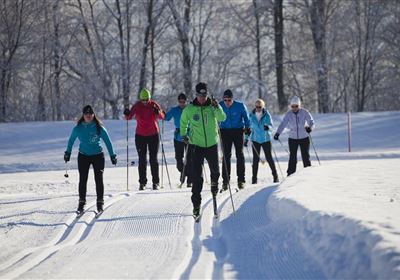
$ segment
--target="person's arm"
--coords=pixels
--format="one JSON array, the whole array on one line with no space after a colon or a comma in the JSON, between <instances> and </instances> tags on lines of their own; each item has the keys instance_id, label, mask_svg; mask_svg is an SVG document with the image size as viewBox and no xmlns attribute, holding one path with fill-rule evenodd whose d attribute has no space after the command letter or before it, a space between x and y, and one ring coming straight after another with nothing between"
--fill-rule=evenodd
<instances>
[{"instance_id":1,"label":"person's arm","mask_svg":"<svg viewBox=\"0 0 400 280\"><path fill-rule=\"evenodd\" d=\"M266 114L264 124L268 125L268 127L272 130L274 126L273 125L272 117L271 116L268 110L266 110Z\"/></svg>"},{"instance_id":2,"label":"person's arm","mask_svg":"<svg viewBox=\"0 0 400 280\"><path fill-rule=\"evenodd\" d=\"M76 139L78 135L77 130L78 129L77 126L75 126L72 131L68 141L67 148L66 152L70 154L71 154L72 150L72 148Z\"/></svg>"},{"instance_id":3,"label":"person's arm","mask_svg":"<svg viewBox=\"0 0 400 280\"><path fill-rule=\"evenodd\" d=\"M108 133L105 127L102 126L100 132L100 136L103 140L106 145L108 152L110 156L111 157L115 156L114 150Z\"/></svg>"},{"instance_id":4,"label":"person's arm","mask_svg":"<svg viewBox=\"0 0 400 280\"><path fill-rule=\"evenodd\" d=\"M284 117L277 130L277 133L280 135L283 131L284 129L287 125L289 121L289 114L291 112L286 113Z\"/></svg>"},{"instance_id":5,"label":"person's arm","mask_svg":"<svg viewBox=\"0 0 400 280\"><path fill-rule=\"evenodd\" d=\"M138 102L137 102L133 105L132 106L130 110L130 114L125 118L128 120L132 120L130 119L134 118L135 114L136 114L137 106Z\"/></svg>"},{"instance_id":6,"label":"person's arm","mask_svg":"<svg viewBox=\"0 0 400 280\"><path fill-rule=\"evenodd\" d=\"M250 128L251 124L250 125L250 120L248 111L246 105L243 103L242 117L244 121L244 124L246 128Z\"/></svg>"},{"instance_id":7,"label":"person's arm","mask_svg":"<svg viewBox=\"0 0 400 280\"><path fill-rule=\"evenodd\" d=\"M218 104L218 107L212 107L212 109L214 112L215 117L218 122L222 122L226 120L226 115L220 104Z\"/></svg>"},{"instance_id":8,"label":"person's arm","mask_svg":"<svg viewBox=\"0 0 400 280\"><path fill-rule=\"evenodd\" d=\"M188 122L189 124L188 118L188 108L185 108L182 113L180 121L180 134L182 138L188 134Z\"/></svg>"},{"instance_id":9,"label":"person's arm","mask_svg":"<svg viewBox=\"0 0 400 280\"><path fill-rule=\"evenodd\" d=\"M166 113L165 118L166 121L170 121L174 116L175 110L175 108L172 108Z\"/></svg>"},{"instance_id":10,"label":"person's arm","mask_svg":"<svg viewBox=\"0 0 400 280\"><path fill-rule=\"evenodd\" d=\"M306 120L309 127L310 127L313 131L315 127L315 123L313 118L309 111L305 110L304 110L306 114Z\"/></svg>"}]
</instances>

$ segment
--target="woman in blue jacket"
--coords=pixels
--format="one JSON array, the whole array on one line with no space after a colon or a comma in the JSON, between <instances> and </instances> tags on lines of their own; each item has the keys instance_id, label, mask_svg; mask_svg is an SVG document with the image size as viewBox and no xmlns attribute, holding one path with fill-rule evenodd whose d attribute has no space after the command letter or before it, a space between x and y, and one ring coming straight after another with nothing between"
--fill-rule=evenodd
<instances>
[{"instance_id":1,"label":"woman in blue jacket","mask_svg":"<svg viewBox=\"0 0 400 280\"><path fill-rule=\"evenodd\" d=\"M258 99L255 103L255 108L250 114L251 131L250 138L252 142L253 158L253 162L252 169L253 167L252 183L255 184L257 183L257 178L261 147L263 148L265 155L267 161L271 169L273 178L273 182L279 182L279 181L274 161L272 157L271 150L271 133L273 125L270 113L265 108L265 103L262 99ZM245 146L247 146L247 141L246 139Z\"/></svg>"},{"instance_id":2,"label":"woman in blue jacket","mask_svg":"<svg viewBox=\"0 0 400 280\"><path fill-rule=\"evenodd\" d=\"M104 199L103 200L104 192L103 175L105 163L104 156L100 143L100 139L103 139L107 147L111 160L112 164L116 165L117 161L117 158L115 153L107 131L101 122L96 116L91 106L89 104L83 108L83 114L73 129L68 142L67 149L64 154L65 163L69 161L71 156L72 148L77 137L80 141L78 159L79 181L79 202L77 211L77 215L83 213L86 202L87 181L90 165L93 165L96 186L97 202L97 208L98 212L103 211Z\"/></svg>"}]
</instances>

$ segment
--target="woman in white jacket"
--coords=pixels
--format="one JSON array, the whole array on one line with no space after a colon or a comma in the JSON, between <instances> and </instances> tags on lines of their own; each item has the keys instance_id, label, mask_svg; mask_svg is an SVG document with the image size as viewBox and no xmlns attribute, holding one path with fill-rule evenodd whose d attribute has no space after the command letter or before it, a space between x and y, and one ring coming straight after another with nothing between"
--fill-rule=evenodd
<instances>
[{"instance_id":1,"label":"woman in white jacket","mask_svg":"<svg viewBox=\"0 0 400 280\"><path fill-rule=\"evenodd\" d=\"M286 113L274 136L274 140L278 140L280 135L287 126L290 129L288 143L289 145L290 155L287 173L288 176L296 172L297 158L297 152L299 145L301 151L302 159L304 167L311 166L309 151L310 144L309 135L314 128L315 124L313 119L310 113L305 109L301 108L301 101L299 97L295 96L291 98L290 105L291 109Z\"/></svg>"}]
</instances>

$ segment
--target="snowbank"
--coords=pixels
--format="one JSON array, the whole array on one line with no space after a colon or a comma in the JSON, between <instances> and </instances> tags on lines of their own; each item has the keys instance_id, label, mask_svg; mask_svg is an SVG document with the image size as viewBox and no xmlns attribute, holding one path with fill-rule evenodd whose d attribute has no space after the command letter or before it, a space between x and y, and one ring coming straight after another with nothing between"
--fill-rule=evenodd
<instances>
[{"instance_id":1,"label":"snowbank","mask_svg":"<svg viewBox=\"0 0 400 280\"><path fill-rule=\"evenodd\" d=\"M324 162L324 166L306 169L283 182L278 190L272 194L267 205L267 211L273 221L286 224L289 231L295 234L310 256L317 260L328 278L363 279L363 278L400 279L400 221L398 217L400 210L400 192L397 169L400 164L400 159L361 160Z\"/></svg>"}]
</instances>

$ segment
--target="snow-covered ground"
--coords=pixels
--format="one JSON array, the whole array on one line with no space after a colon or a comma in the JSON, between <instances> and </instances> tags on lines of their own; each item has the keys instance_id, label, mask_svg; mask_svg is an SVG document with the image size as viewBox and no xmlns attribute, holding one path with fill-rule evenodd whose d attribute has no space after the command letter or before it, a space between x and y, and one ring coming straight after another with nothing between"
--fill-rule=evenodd
<instances>
[{"instance_id":1,"label":"snow-covered ground","mask_svg":"<svg viewBox=\"0 0 400 280\"><path fill-rule=\"evenodd\" d=\"M137 192L137 166L130 167L130 189L126 191L126 123L122 121L105 121L119 157L118 167L112 167L108 160L105 175L106 210L100 218L94 220L95 188L91 174L88 186L88 211L78 220L74 220L77 196L76 143L68 171L69 179L64 178L65 166L62 157L73 122L19 123L0 124L0 278L217 278L255 279L266 278L351 278L400 279L400 176L398 172L400 164L400 112L353 114L353 148L351 153L347 153L347 120L345 114L316 115L317 129L311 134L322 164L318 165L312 149L313 168L303 169L299 157L298 172L278 185L271 182L271 176L267 165L260 165L258 185L247 184L245 190L232 194L236 211L234 215L228 191L218 196L220 218L213 219L212 202L207 183L203 192L203 219L196 225L191 216L190 190L176 188L179 178L175 165L172 140L172 124L165 123L164 142L172 184L171 190L168 184L165 169L163 173L164 190ZM273 142L283 173L287 167L287 155L283 146ZM137 161L132 137L134 124L130 123L130 161ZM251 174L250 159L246 151L246 176L249 181ZM274 120L277 125L283 116L276 116ZM281 141L287 147L284 134Z\"/></svg>"}]
</instances>

